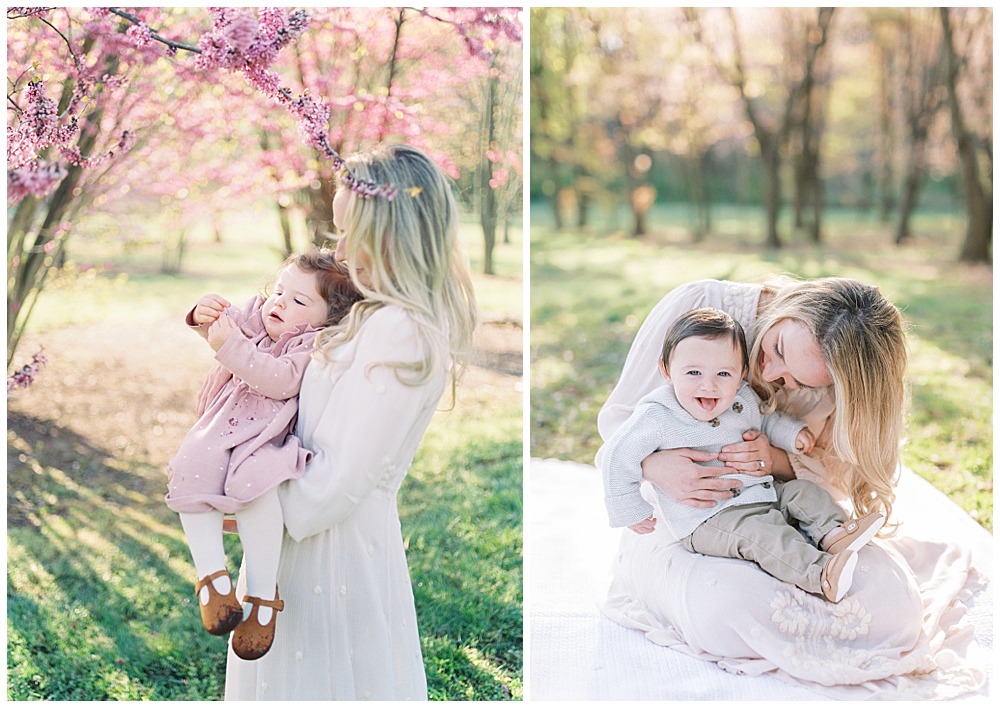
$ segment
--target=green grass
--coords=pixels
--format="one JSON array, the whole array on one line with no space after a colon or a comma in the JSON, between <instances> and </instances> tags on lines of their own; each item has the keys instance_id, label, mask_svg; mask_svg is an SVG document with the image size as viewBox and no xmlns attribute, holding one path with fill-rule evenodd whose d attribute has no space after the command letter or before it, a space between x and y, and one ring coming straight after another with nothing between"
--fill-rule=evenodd
<instances>
[{"instance_id":1,"label":"green grass","mask_svg":"<svg viewBox=\"0 0 1000 708\"><path fill-rule=\"evenodd\" d=\"M429 433L400 493L400 512L421 628L433 628L421 633L430 699L497 700L522 697L521 479L522 475L519 404L497 412L496 420L466 417L461 410L438 414L441 422Z\"/></svg>"},{"instance_id":2,"label":"green grass","mask_svg":"<svg viewBox=\"0 0 1000 708\"><path fill-rule=\"evenodd\" d=\"M43 294L17 360L44 346L50 362L33 387L8 399L7 697L11 700L218 700L224 688L226 641L204 633L193 598L194 569L177 517L164 504L166 462L193 421L194 395L210 360L178 319L203 292L216 291L235 300L250 297L279 264L277 219L268 211L227 215L225 243L213 244L207 229L194 232L183 275L160 275L158 246L143 242L124 252L116 242L93 236L69 242L74 268ZM431 699L472 700L520 699L522 695L521 400L516 378L474 368L460 390L455 410L436 414L399 495L402 532L406 541ZM520 230L513 230L514 244L496 246L497 276L473 275L485 319L520 319L522 292ZM474 222L464 221L461 230L468 254L482 253ZM231 572L237 571L241 554L238 537L226 536Z\"/></svg>"},{"instance_id":3,"label":"green grass","mask_svg":"<svg viewBox=\"0 0 1000 708\"><path fill-rule=\"evenodd\" d=\"M809 245L801 235L786 236L787 247L770 252L759 247L761 219L758 209L717 209L714 233L701 244L691 244L680 208L657 208L648 238L628 239L621 231L557 232L546 226L544 210L532 225L531 258L531 455L591 462L600 444L595 418L620 374L630 345L643 319L664 294L683 282L704 277L754 282L773 274L793 274L801 277L846 276L879 285L883 293L900 307L909 326L910 356L907 381L912 396L903 462L947 494L992 532L992 270L985 266L971 267L954 263L965 223L951 214L919 214L914 220L915 242L901 249L891 245L891 226L845 211L831 211L824 246Z\"/></svg>"}]
</instances>

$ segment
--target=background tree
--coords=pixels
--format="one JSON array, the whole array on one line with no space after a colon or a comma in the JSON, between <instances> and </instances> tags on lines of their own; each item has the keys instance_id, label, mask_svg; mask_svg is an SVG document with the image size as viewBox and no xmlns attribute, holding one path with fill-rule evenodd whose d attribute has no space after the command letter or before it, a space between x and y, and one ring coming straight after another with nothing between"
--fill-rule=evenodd
<instances>
[{"instance_id":1,"label":"background tree","mask_svg":"<svg viewBox=\"0 0 1000 708\"><path fill-rule=\"evenodd\" d=\"M980 152L985 153L988 175L991 181L992 173L992 134L983 142L986 150L980 151L978 138L968 126L959 92L960 72L967 61L956 52L956 44L950 9L939 8L942 30L942 50L944 66L944 87L947 92L950 111L952 132L954 136L961 164L968 216L967 234L959 258L964 261L991 263L990 247L992 238L992 195L987 193L980 178ZM966 13L965 21L955 29L964 31L960 46L981 49L986 47L976 47L982 36L977 28L984 19L975 14ZM983 67L991 73L991 63Z\"/></svg>"}]
</instances>

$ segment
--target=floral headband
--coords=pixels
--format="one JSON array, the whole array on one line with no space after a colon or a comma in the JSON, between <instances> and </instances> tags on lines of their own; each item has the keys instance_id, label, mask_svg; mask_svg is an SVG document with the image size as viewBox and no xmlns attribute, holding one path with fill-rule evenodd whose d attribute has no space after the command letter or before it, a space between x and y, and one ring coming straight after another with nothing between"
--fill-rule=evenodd
<instances>
[{"instance_id":1,"label":"floral headband","mask_svg":"<svg viewBox=\"0 0 1000 708\"><path fill-rule=\"evenodd\" d=\"M375 197L383 197L390 202L396 197L398 191L391 183L379 184L373 181L360 178L351 170L336 150L324 139L322 142L325 153L332 159L334 169L342 182L356 195L366 200ZM420 188L408 190L412 197L419 193Z\"/></svg>"}]
</instances>

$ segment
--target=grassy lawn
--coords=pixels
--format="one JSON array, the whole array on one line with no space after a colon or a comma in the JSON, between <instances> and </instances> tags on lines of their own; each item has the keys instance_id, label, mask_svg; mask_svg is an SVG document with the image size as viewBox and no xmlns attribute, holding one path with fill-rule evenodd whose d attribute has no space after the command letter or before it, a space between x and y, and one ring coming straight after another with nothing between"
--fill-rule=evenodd
<instances>
[{"instance_id":1,"label":"grassy lawn","mask_svg":"<svg viewBox=\"0 0 1000 708\"><path fill-rule=\"evenodd\" d=\"M158 248L142 243L126 251L98 234L69 243L78 272L43 294L14 364L43 346L50 362L33 387L8 398L7 698L11 700L217 700L223 693L226 641L203 631L193 596L194 568L176 515L164 506L165 466L194 420L194 398L211 361L210 350L182 326L180 318L197 296L213 290L242 303L279 264L277 219L267 210L228 216L224 243L214 244L207 231L193 233L183 275L160 275ZM461 387L455 409L437 413L398 497L415 596L431 699L516 700L522 697L521 400L521 233L516 229L511 244L496 246L497 277L475 276L484 318L475 361ZM481 237L471 220L461 230L474 265L481 260ZM241 554L238 536L226 536L231 571L237 571Z\"/></svg>"},{"instance_id":2,"label":"grassy lawn","mask_svg":"<svg viewBox=\"0 0 1000 708\"><path fill-rule=\"evenodd\" d=\"M757 209L719 208L714 212L714 233L699 245L690 244L683 207L656 207L648 236L638 241L612 229L626 226L626 218L602 218L592 232L556 232L550 227L544 205L533 210L531 245L531 455L591 463L600 443L595 417L618 378L633 337L650 309L671 289L691 279L714 278L753 282L778 273L802 277L845 276L876 284L902 311L909 328L910 356L907 381L911 396L903 462L944 492L991 532L993 519L992 344L992 268L955 263L965 221L952 214L919 214L913 221L914 242L900 249L892 244L892 226L852 212L833 210L827 215L824 246L814 246L782 224L787 247L770 253L761 248L763 218Z\"/></svg>"}]
</instances>

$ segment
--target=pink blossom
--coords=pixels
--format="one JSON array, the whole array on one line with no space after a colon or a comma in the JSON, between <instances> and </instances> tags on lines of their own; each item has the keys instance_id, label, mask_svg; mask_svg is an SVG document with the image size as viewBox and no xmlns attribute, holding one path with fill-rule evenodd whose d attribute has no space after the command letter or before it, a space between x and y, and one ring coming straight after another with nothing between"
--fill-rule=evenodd
<instances>
[{"instance_id":1,"label":"pink blossom","mask_svg":"<svg viewBox=\"0 0 1000 708\"><path fill-rule=\"evenodd\" d=\"M126 32L126 36L135 47L139 48L147 46L152 40L152 32L150 27L144 23L130 26Z\"/></svg>"},{"instance_id":2,"label":"pink blossom","mask_svg":"<svg viewBox=\"0 0 1000 708\"><path fill-rule=\"evenodd\" d=\"M66 170L58 163L46 164L37 161L28 165L14 170L8 169L7 175L8 191L8 199L12 204L16 204L29 194L40 198L53 191L58 184L67 174Z\"/></svg>"},{"instance_id":3,"label":"pink blossom","mask_svg":"<svg viewBox=\"0 0 1000 708\"><path fill-rule=\"evenodd\" d=\"M257 40L257 22L251 10L245 8L237 11L227 26L222 29L221 34L229 46L238 52L245 53L253 42Z\"/></svg>"},{"instance_id":4,"label":"pink blossom","mask_svg":"<svg viewBox=\"0 0 1000 708\"><path fill-rule=\"evenodd\" d=\"M511 172L505 167L493 171L492 178L489 182L490 186L495 189L507 183Z\"/></svg>"},{"instance_id":5,"label":"pink blossom","mask_svg":"<svg viewBox=\"0 0 1000 708\"><path fill-rule=\"evenodd\" d=\"M40 372L43 367L47 364L47 360L42 351L38 351L33 357L31 362L25 365L11 376L7 378L7 392L9 393L15 388L27 388L34 382L35 378ZM15 305L19 305L19 303L12 303L11 310L16 311Z\"/></svg>"}]
</instances>

